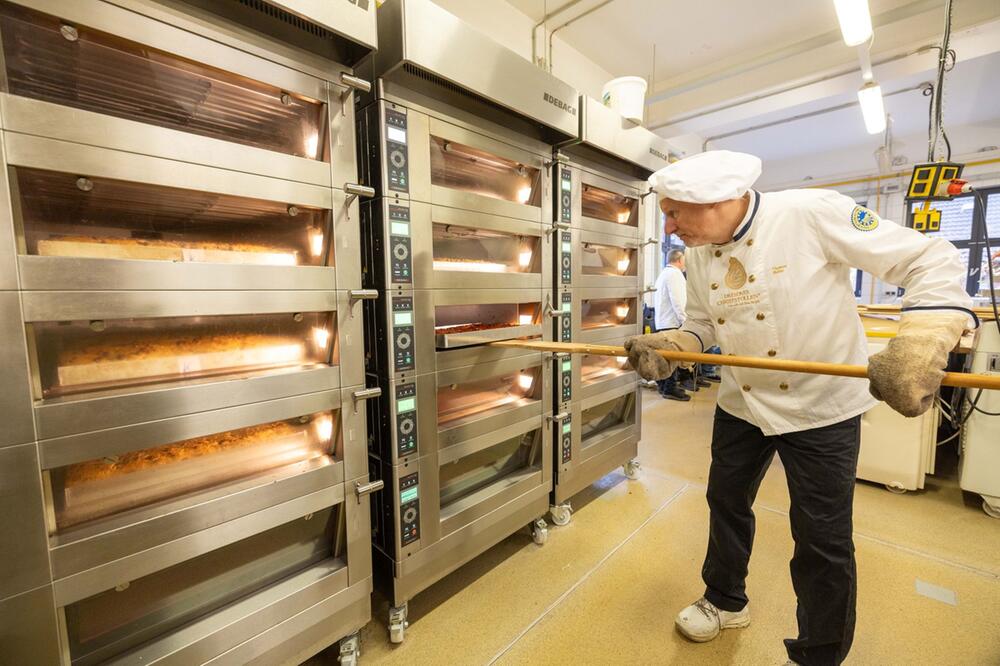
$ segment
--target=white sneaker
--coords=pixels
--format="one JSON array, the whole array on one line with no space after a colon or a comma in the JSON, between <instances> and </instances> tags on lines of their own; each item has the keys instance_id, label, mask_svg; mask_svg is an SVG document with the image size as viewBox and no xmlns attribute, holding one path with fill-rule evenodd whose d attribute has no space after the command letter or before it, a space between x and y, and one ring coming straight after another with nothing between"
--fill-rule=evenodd
<instances>
[{"instance_id":1,"label":"white sneaker","mask_svg":"<svg viewBox=\"0 0 1000 666\"><path fill-rule=\"evenodd\" d=\"M716 638L723 629L734 628L742 628L748 626L750 622L749 609L748 605L738 612L731 612L719 609L703 597L679 613L675 621L678 630L687 638L695 642L706 642Z\"/></svg>"}]
</instances>

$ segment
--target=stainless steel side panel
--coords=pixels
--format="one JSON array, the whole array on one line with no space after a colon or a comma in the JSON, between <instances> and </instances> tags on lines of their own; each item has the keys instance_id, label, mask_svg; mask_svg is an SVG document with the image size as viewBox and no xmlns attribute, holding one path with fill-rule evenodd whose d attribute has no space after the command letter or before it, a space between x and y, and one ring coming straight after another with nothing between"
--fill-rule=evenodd
<instances>
[{"instance_id":1,"label":"stainless steel side panel","mask_svg":"<svg viewBox=\"0 0 1000 666\"><path fill-rule=\"evenodd\" d=\"M339 388L339 370L333 366L274 375L231 380L197 382L189 385L73 400L51 400L38 402L35 407L39 438L44 439L168 418L296 395Z\"/></svg>"},{"instance_id":2,"label":"stainless steel side panel","mask_svg":"<svg viewBox=\"0 0 1000 666\"><path fill-rule=\"evenodd\" d=\"M202 136L36 100L2 93L0 97L0 114L8 131L97 146L123 151L290 180L313 185L327 186L331 185L331 166L327 163Z\"/></svg>"},{"instance_id":3,"label":"stainless steel side panel","mask_svg":"<svg viewBox=\"0 0 1000 666\"><path fill-rule=\"evenodd\" d=\"M578 94L576 90L504 47L428 0L391 0L382 7L379 22L379 43L384 52L376 54L377 76L400 65L399 58L461 87L474 92L510 110L556 130L569 139L578 134Z\"/></svg>"},{"instance_id":4,"label":"stainless steel side panel","mask_svg":"<svg viewBox=\"0 0 1000 666\"><path fill-rule=\"evenodd\" d=\"M21 322L20 304L18 292L12 291L0 291L0 375L3 379L0 383L0 413L3 419L3 425L0 429L0 447L33 441L35 435L31 414L31 388L29 383L26 356L25 330Z\"/></svg>"},{"instance_id":5,"label":"stainless steel side panel","mask_svg":"<svg viewBox=\"0 0 1000 666\"><path fill-rule=\"evenodd\" d=\"M53 600L51 587L46 586L6 599L0 599L0 656L5 664L17 665L40 664L60 664L62 656L59 644L59 634L57 613Z\"/></svg>"},{"instance_id":6,"label":"stainless steel side panel","mask_svg":"<svg viewBox=\"0 0 1000 666\"><path fill-rule=\"evenodd\" d=\"M336 292L337 300L336 312L339 359L340 385L344 387L365 384L364 355L364 345L363 302L359 300L352 300L348 292L341 291Z\"/></svg>"},{"instance_id":7,"label":"stainless steel side panel","mask_svg":"<svg viewBox=\"0 0 1000 666\"><path fill-rule=\"evenodd\" d=\"M14 237L14 213L11 200L9 182L6 165L7 153L4 138L0 133L0 291L13 290L18 289L18 283L15 265L16 248ZM2 125L2 117L0 117L0 125Z\"/></svg>"},{"instance_id":8,"label":"stainless steel side panel","mask_svg":"<svg viewBox=\"0 0 1000 666\"><path fill-rule=\"evenodd\" d=\"M4 517L3 528L0 532L0 562L4 562L0 569L0 599L50 583L45 514L43 508L43 498L35 445L31 443L0 449L0 512Z\"/></svg>"},{"instance_id":9,"label":"stainless steel side panel","mask_svg":"<svg viewBox=\"0 0 1000 666\"><path fill-rule=\"evenodd\" d=\"M123 582L133 580L247 537L267 530L294 519L344 501L344 486L333 486L236 519L137 553L111 561L87 570L55 581L53 585L56 602L59 606L64 606L111 588Z\"/></svg>"},{"instance_id":10,"label":"stainless steel side panel","mask_svg":"<svg viewBox=\"0 0 1000 666\"><path fill-rule=\"evenodd\" d=\"M170 291L127 291L119 292L97 291L75 292L27 292L23 294L24 321L29 322L132 318L150 318L183 316L315 312L335 312L338 306L337 291L212 291L192 292Z\"/></svg>"},{"instance_id":11,"label":"stainless steel side panel","mask_svg":"<svg viewBox=\"0 0 1000 666\"><path fill-rule=\"evenodd\" d=\"M583 142L626 162L640 167L649 173L655 172L669 164L670 147L666 140L647 129L624 118L618 113L597 100L583 94L580 99L581 119L580 137Z\"/></svg>"}]
</instances>

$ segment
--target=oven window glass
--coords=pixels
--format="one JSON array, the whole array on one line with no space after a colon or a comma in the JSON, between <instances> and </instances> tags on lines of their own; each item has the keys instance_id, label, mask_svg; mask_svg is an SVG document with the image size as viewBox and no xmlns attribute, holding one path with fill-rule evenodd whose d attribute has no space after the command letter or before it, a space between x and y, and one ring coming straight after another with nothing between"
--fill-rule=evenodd
<instances>
[{"instance_id":1,"label":"oven window glass","mask_svg":"<svg viewBox=\"0 0 1000 666\"><path fill-rule=\"evenodd\" d=\"M634 228L638 228L638 199L626 196L590 185L583 185L581 198L583 216Z\"/></svg>"},{"instance_id":2,"label":"oven window glass","mask_svg":"<svg viewBox=\"0 0 1000 666\"><path fill-rule=\"evenodd\" d=\"M261 265L325 265L329 249L329 211L260 200L98 178L85 178L72 174L15 167L26 253L46 256Z\"/></svg>"},{"instance_id":3,"label":"oven window glass","mask_svg":"<svg viewBox=\"0 0 1000 666\"><path fill-rule=\"evenodd\" d=\"M585 385L615 378L631 372L627 357L615 357L599 355L583 355L581 362L581 382Z\"/></svg>"},{"instance_id":4,"label":"oven window glass","mask_svg":"<svg viewBox=\"0 0 1000 666\"><path fill-rule=\"evenodd\" d=\"M439 306L435 307L435 326L436 346L439 350L485 343L495 340L538 337L542 335L541 318L541 305L537 303L487 304L466 304Z\"/></svg>"},{"instance_id":5,"label":"oven window glass","mask_svg":"<svg viewBox=\"0 0 1000 666\"><path fill-rule=\"evenodd\" d=\"M492 377L456 384L439 386L437 392L438 422L439 427L454 427L536 402L540 399L542 388L540 378L540 367L533 367Z\"/></svg>"},{"instance_id":6,"label":"oven window glass","mask_svg":"<svg viewBox=\"0 0 1000 666\"><path fill-rule=\"evenodd\" d=\"M593 442L596 437L613 429L635 424L635 392L627 394L582 410L581 419L581 443L584 448Z\"/></svg>"},{"instance_id":7,"label":"oven window glass","mask_svg":"<svg viewBox=\"0 0 1000 666\"><path fill-rule=\"evenodd\" d=\"M433 224L433 268L437 271L455 271L497 273L541 273L540 237L526 236L447 224Z\"/></svg>"},{"instance_id":8,"label":"oven window glass","mask_svg":"<svg viewBox=\"0 0 1000 666\"><path fill-rule=\"evenodd\" d=\"M293 476L329 464L341 456L342 444L339 440L338 412L321 412L291 419L267 423L86 461L55 469L50 472L50 478L57 532L91 521L160 503L190 497L200 491L221 489L228 484L253 478L272 480Z\"/></svg>"},{"instance_id":9,"label":"oven window glass","mask_svg":"<svg viewBox=\"0 0 1000 666\"><path fill-rule=\"evenodd\" d=\"M441 466L439 471L440 491L440 503L443 511L451 504L499 482L512 481L522 473L538 471L541 467L540 457L541 453L540 432L536 430L503 441L490 447Z\"/></svg>"},{"instance_id":10,"label":"oven window glass","mask_svg":"<svg viewBox=\"0 0 1000 666\"><path fill-rule=\"evenodd\" d=\"M636 324L636 298L621 298L619 299L593 299L583 300L581 304L581 315L582 329L587 330L616 326Z\"/></svg>"},{"instance_id":11,"label":"oven window glass","mask_svg":"<svg viewBox=\"0 0 1000 666\"><path fill-rule=\"evenodd\" d=\"M92 321L38 322L29 325L29 333L35 350L40 397L47 398L142 385L232 375L244 375L286 371L327 364L336 364L338 359L334 319L328 311L310 313L96 320Z\"/></svg>"},{"instance_id":12,"label":"oven window glass","mask_svg":"<svg viewBox=\"0 0 1000 666\"><path fill-rule=\"evenodd\" d=\"M580 255L581 259L581 267L583 275L614 276L637 276L637 249L585 242L582 246L583 251Z\"/></svg>"},{"instance_id":13,"label":"oven window glass","mask_svg":"<svg viewBox=\"0 0 1000 666\"><path fill-rule=\"evenodd\" d=\"M435 185L470 193L537 207L541 207L541 174L538 169L468 146L431 135L430 147L431 167L431 183Z\"/></svg>"},{"instance_id":14,"label":"oven window glass","mask_svg":"<svg viewBox=\"0 0 1000 666\"><path fill-rule=\"evenodd\" d=\"M66 629L72 663L93 664L100 663L174 630L327 558L338 557L336 536L343 528L345 520L342 504L290 522L130 582L122 589L111 589L65 607Z\"/></svg>"},{"instance_id":15,"label":"oven window glass","mask_svg":"<svg viewBox=\"0 0 1000 666\"><path fill-rule=\"evenodd\" d=\"M277 88L81 26L67 26L55 17L1 3L0 8L0 33L5 63L6 92L20 96L306 158L328 161L325 104L284 92Z\"/></svg>"}]
</instances>

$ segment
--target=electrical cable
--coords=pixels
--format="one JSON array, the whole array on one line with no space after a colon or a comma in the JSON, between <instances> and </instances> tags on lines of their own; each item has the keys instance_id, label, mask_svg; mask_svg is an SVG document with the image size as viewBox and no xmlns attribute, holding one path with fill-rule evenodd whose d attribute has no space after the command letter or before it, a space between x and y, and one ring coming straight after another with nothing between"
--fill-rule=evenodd
<instances>
[{"instance_id":1,"label":"electrical cable","mask_svg":"<svg viewBox=\"0 0 1000 666\"><path fill-rule=\"evenodd\" d=\"M950 49L950 37L952 24L953 6L953 0L946 0L945 19L942 40L939 50L939 58L936 78L930 106L930 122L928 150L928 161L935 161L939 142L943 140L945 144L947 161L951 159L951 147L943 127L943 98L945 73L953 69L956 61L954 51ZM949 56L951 56L951 63L949 67Z\"/></svg>"}]
</instances>

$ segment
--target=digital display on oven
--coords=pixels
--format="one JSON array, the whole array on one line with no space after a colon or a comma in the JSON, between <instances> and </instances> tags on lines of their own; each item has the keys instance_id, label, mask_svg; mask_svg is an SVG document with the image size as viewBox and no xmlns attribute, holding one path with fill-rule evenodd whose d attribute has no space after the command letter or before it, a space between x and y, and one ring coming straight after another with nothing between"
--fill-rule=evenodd
<instances>
[{"instance_id":1,"label":"digital display on oven","mask_svg":"<svg viewBox=\"0 0 1000 666\"><path fill-rule=\"evenodd\" d=\"M397 409L399 412L412 411L415 407L415 398L411 398L401 399L397 401Z\"/></svg>"},{"instance_id":2,"label":"digital display on oven","mask_svg":"<svg viewBox=\"0 0 1000 666\"><path fill-rule=\"evenodd\" d=\"M571 369L571 360L566 360L562 362L562 368L563 372L569 372Z\"/></svg>"},{"instance_id":3,"label":"digital display on oven","mask_svg":"<svg viewBox=\"0 0 1000 666\"><path fill-rule=\"evenodd\" d=\"M396 312L393 317L395 326L407 326L412 324L412 312Z\"/></svg>"},{"instance_id":4,"label":"digital display on oven","mask_svg":"<svg viewBox=\"0 0 1000 666\"><path fill-rule=\"evenodd\" d=\"M402 222L391 222L391 235L409 236L409 224Z\"/></svg>"},{"instance_id":5,"label":"digital display on oven","mask_svg":"<svg viewBox=\"0 0 1000 666\"><path fill-rule=\"evenodd\" d=\"M563 424L562 429L562 433L565 434L570 433L571 429L571 424L567 422Z\"/></svg>"},{"instance_id":6,"label":"digital display on oven","mask_svg":"<svg viewBox=\"0 0 1000 666\"><path fill-rule=\"evenodd\" d=\"M403 489L400 494L400 500L402 504L405 504L418 499L419 486L414 486L409 488Z\"/></svg>"},{"instance_id":7,"label":"digital display on oven","mask_svg":"<svg viewBox=\"0 0 1000 666\"><path fill-rule=\"evenodd\" d=\"M403 144L406 144L407 139L405 130L396 127L388 126L387 129L387 136L388 140Z\"/></svg>"}]
</instances>

